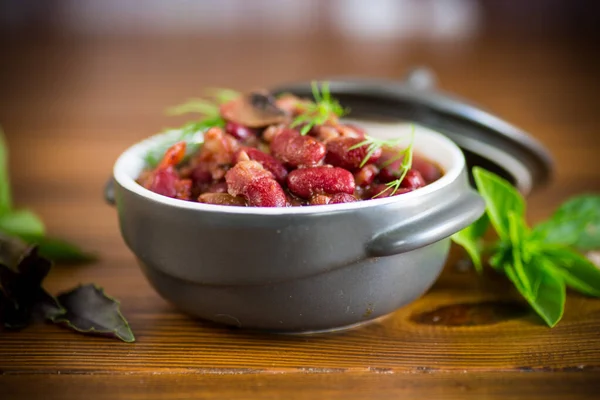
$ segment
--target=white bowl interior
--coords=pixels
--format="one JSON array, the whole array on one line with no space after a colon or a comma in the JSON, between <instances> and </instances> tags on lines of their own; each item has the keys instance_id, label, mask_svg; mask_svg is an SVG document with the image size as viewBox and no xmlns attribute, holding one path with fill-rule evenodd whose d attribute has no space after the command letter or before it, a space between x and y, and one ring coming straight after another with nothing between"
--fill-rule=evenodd
<instances>
[{"instance_id":1,"label":"white bowl interior","mask_svg":"<svg viewBox=\"0 0 600 400\"><path fill-rule=\"evenodd\" d=\"M463 155L459 148L449 139L439 133L415 124L415 137L414 148L416 153L434 162L443 169L444 175L438 180L422 188L399 196L342 204L302 207L273 208L257 207L240 207L213 205L179 200L160 195L144 188L135 181L145 166L144 155L147 151L163 141L168 140L172 133L168 133L156 135L134 145L121 154L114 166L113 172L115 180L125 189L158 202L176 207L209 211L248 214L296 214L322 212L360 208L399 201L410 202L417 201L420 197L450 184L459 176L465 164ZM365 129L368 135L379 138L391 139L396 138L405 138L408 145L413 125L410 123L395 123L347 120L359 125Z\"/></svg>"}]
</instances>

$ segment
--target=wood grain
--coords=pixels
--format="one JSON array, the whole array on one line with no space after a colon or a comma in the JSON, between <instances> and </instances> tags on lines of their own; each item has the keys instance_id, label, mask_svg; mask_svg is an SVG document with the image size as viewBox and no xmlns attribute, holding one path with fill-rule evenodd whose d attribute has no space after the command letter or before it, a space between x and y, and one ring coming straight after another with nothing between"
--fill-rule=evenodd
<instances>
[{"instance_id":1,"label":"wood grain","mask_svg":"<svg viewBox=\"0 0 600 400\"><path fill-rule=\"evenodd\" d=\"M459 253L455 251L441 278L424 297L379 322L351 331L325 335L295 336L272 335L228 329L186 317L160 298L149 286L120 237L115 210L105 205L100 193L117 155L133 142L180 121L165 118L162 109L201 92L203 87L228 86L242 89L330 75L366 75L397 78L413 64L426 64L438 71L442 88L473 100L528 131L545 143L554 154L558 168L555 183L530 197L529 215L532 222L542 219L571 194L600 190L599 148L596 92L592 87L599 66L596 60L580 58L587 51L570 42L537 39L517 41L491 37L451 47L407 42L372 45L344 42L335 37L282 42L272 38L182 38L160 39L92 38L38 40L5 47L0 85L0 119L10 142L12 176L18 205L39 211L52 234L68 239L98 253L101 261L85 267L56 266L45 283L52 294L81 283L96 282L120 300L138 340L133 344L79 335L51 325L35 325L21 332L0 332L0 393L9 398L78 398L83 389L90 398L158 398L171 391L169 398L283 398L357 398L432 397L442 393L455 398L585 398L600 381L600 301L569 293L564 320L554 329L547 328L526 307L501 277L490 275L482 279L457 267ZM240 68L240 55L249 55Z\"/></svg>"},{"instance_id":2,"label":"wood grain","mask_svg":"<svg viewBox=\"0 0 600 400\"><path fill-rule=\"evenodd\" d=\"M589 373L539 374L508 373L438 374L419 373L415 374L367 373L346 374L324 373L308 373L267 375L225 372L207 376L192 374L155 375L145 374L119 375L84 375L66 376L62 375L0 376L0 387L4 389L4 400L31 399L40 394L39 388L44 387L44 400L80 400L82 395L81 388L85 388L87 398L104 398L113 400L196 399L208 400L223 399L246 400L250 399L273 400L287 399L292 400L308 399L349 400L367 399L372 400L384 400L396 398L442 398L450 400L484 400L495 399L510 400L525 399L532 400L597 399L598 376Z\"/></svg>"},{"instance_id":3,"label":"wood grain","mask_svg":"<svg viewBox=\"0 0 600 400\"><path fill-rule=\"evenodd\" d=\"M426 296L383 320L355 330L331 334L295 336L262 334L221 327L189 318L181 314L153 293L137 270L133 261L126 256L119 264L123 269L118 271L103 264L94 267L93 279L122 300L123 310L136 334L137 342L131 345L100 338L74 336L72 332L49 325L38 325L21 332L3 332L0 350L0 372L54 373L153 372L194 371L200 373L216 369L270 372L277 371L294 372L310 369L326 372L343 372L362 371L370 368L406 372L431 371L510 371L583 370L600 371L600 341L594 339L600 328L600 302L573 295L568 300L565 318L556 328L548 330L528 308L517 309L518 317L484 325L448 326L418 323L413 320L415 315L450 305L462 304L477 305L484 301L505 300L513 297L505 282L483 281L448 268L444 275ZM87 273L78 270L79 278L66 268L56 268L48 287L54 288L56 282L67 288L79 282Z\"/></svg>"}]
</instances>

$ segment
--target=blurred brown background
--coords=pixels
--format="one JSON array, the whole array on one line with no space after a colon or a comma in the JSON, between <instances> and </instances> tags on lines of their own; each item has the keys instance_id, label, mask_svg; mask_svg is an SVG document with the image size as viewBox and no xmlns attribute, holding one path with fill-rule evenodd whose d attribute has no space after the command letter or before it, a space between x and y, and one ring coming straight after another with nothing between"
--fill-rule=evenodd
<instances>
[{"instance_id":1,"label":"blurred brown background","mask_svg":"<svg viewBox=\"0 0 600 400\"><path fill-rule=\"evenodd\" d=\"M120 0L1 1L0 123L6 132L12 152L11 166L16 195L21 205L35 207L48 221L50 229L94 247L103 233L113 242L117 240L116 220L112 210L102 204L100 191L118 154L131 143L182 121L166 117L162 110L189 97L199 95L206 86L225 86L241 90L291 81L346 74L400 79L411 66L428 65L438 73L441 88L474 101L532 134L546 144L557 158L558 173L553 185L532 196L531 217L536 220L546 215L566 196L583 191L600 190L597 178L600 120L598 116L598 1L368 0L208 0L200 1Z\"/></svg>"}]
</instances>

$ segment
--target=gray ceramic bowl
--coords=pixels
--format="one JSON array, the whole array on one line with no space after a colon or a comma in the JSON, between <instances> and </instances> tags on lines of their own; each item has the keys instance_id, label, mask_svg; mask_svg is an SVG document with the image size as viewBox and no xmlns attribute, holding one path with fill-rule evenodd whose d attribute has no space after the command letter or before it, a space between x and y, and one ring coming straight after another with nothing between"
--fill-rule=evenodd
<instances>
[{"instance_id":1,"label":"gray ceramic bowl","mask_svg":"<svg viewBox=\"0 0 600 400\"><path fill-rule=\"evenodd\" d=\"M158 195L138 185L135 180L145 164L142 155L162 137L153 137L126 150L119 158L114 167L115 196L121 230L124 240L135 255L148 279L160 295L187 313L205 319L238 327L286 332L304 332L340 329L371 320L392 312L422 295L436 280L446 260L450 244L449 236L475 221L484 211L484 202L469 184L465 161L461 151L449 138L418 125L415 138L416 152L438 163L446 172L441 179L421 189L395 197L345 204L290 208L252 208L219 206L181 201ZM370 124L364 124L372 136L406 137L409 127L401 124Z\"/></svg>"}]
</instances>

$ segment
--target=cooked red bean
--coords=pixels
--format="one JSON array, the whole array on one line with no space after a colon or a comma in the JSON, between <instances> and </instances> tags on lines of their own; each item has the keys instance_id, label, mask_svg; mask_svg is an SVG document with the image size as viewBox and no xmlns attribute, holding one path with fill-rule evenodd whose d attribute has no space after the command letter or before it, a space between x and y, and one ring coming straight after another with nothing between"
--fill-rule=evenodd
<instances>
[{"instance_id":1,"label":"cooked red bean","mask_svg":"<svg viewBox=\"0 0 600 400\"><path fill-rule=\"evenodd\" d=\"M380 182L387 183L393 181L399 178L402 174L402 170L400 169L402 160L396 160L390 164L385 166L381 168L378 175L377 174L377 178Z\"/></svg>"},{"instance_id":2,"label":"cooked red bean","mask_svg":"<svg viewBox=\"0 0 600 400\"><path fill-rule=\"evenodd\" d=\"M407 173L401 183L401 187L405 188L416 189L423 186L427 184L426 182L418 171L414 169L410 169ZM380 182L387 183L395 180L400 178L403 172L399 169L393 169L390 167L381 170L377 178Z\"/></svg>"},{"instance_id":3,"label":"cooked red bean","mask_svg":"<svg viewBox=\"0 0 600 400\"><path fill-rule=\"evenodd\" d=\"M379 172L379 169L373 164L369 164L360 169L354 176L356 185L359 186L366 186L372 184L376 176Z\"/></svg>"},{"instance_id":4,"label":"cooked red bean","mask_svg":"<svg viewBox=\"0 0 600 400\"><path fill-rule=\"evenodd\" d=\"M191 170L190 177L195 185L200 185L210 183L212 180L212 173L208 170L206 165L200 164Z\"/></svg>"},{"instance_id":5,"label":"cooked red bean","mask_svg":"<svg viewBox=\"0 0 600 400\"><path fill-rule=\"evenodd\" d=\"M397 159L398 155L398 150L392 148L384 147L382 150L381 156L376 164L380 169L377 179L382 182L385 183L398 179L401 174L400 168L402 159Z\"/></svg>"},{"instance_id":6,"label":"cooked red bean","mask_svg":"<svg viewBox=\"0 0 600 400\"><path fill-rule=\"evenodd\" d=\"M355 188L354 176L348 171L342 168L325 166L297 169L289 173L287 180L288 187L291 192L300 197L307 199L316 194L334 194L342 192L352 194Z\"/></svg>"},{"instance_id":7,"label":"cooked red bean","mask_svg":"<svg viewBox=\"0 0 600 400\"><path fill-rule=\"evenodd\" d=\"M413 157L412 168L418 171L422 176L427 183L433 182L439 179L442 175L440 169L433 164L429 162L421 157L414 155Z\"/></svg>"},{"instance_id":8,"label":"cooked red bean","mask_svg":"<svg viewBox=\"0 0 600 400\"><path fill-rule=\"evenodd\" d=\"M237 160L241 151L245 152L250 160L253 160L258 162L266 169L272 173L277 181L281 183L285 182L288 172L281 162L274 157L259 150L255 148L249 148L247 147L242 150L238 151L235 158L237 163Z\"/></svg>"},{"instance_id":9,"label":"cooked red bean","mask_svg":"<svg viewBox=\"0 0 600 400\"><path fill-rule=\"evenodd\" d=\"M252 206L267 207L286 207L286 195L271 173L262 167L260 163L251 160L238 162L234 167L227 172L226 179L229 194L233 196L242 196L248 201L248 205Z\"/></svg>"},{"instance_id":10,"label":"cooked red bean","mask_svg":"<svg viewBox=\"0 0 600 400\"><path fill-rule=\"evenodd\" d=\"M419 172L411 168L407 173L401 183L401 187L403 188L416 189L422 187L426 185L425 181Z\"/></svg>"},{"instance_id":11,"label":"cooked red bean","mask_svg":"<svg viewBox=\"0 0 600 400\"><path fill-rule=\"evenodd\" d=\"M274 156L283 162L288 164L293 167L304 166L312 166L320 164L325 156L326 151L325 146L314 138L309 136L303 136L296 130L295 129L282 129L272 140L271 145L271 151Z\"/></svg>"},{"instance_id":12,"label":"cooked red bean","mask_svg":"<svg viewBox=\"0 0 600 400\"><path fill-rule=\"evenodd\" d=\"M178 142L170 147L166 152L156 169L145 175L141 184L148 189L154 192L165 196L174 198L189 199L189 195L192 183L191 180L180 181L179 173L174 167L181 162L185 155L186 146L186 142Z\"/></svg>"},{"instance_id":13,"label":"cooked red bean","mask_svg":"<svg viewBox=\"0 0 600 400\"><path fill-rule=\"evenodd\" d=\"M256 180L248 184L245 190L245 196L250 206L265 207L285 207L287 204L287 198L281 186L273 179L262 179Z\"/></svg>"},{"instance_id":14,"label":"cooked red bean","mask_svg":"<svg viewBox=\"0 0 600 400\"><path fill-rule=\"evenodd\" d=\"M347 203L354 202L358 201L356 197L350 194L346 193L337 193L332 196L330 200L329 204L334 204Z\"/></svg>"},{"instance_id":15,"label":"cooked red bean","mask_svg":"<svg viewBox=\"0 0 600 400\"><path fill-rule=\"evenodd\" d=\"M227 173L225 178L227 183L229 193L235 196L243 192L246 185L254 180L263 179L274 179L273 175L270 172L263 168L261 164L255 161L247 160L249 161L240 161L231 169Z\"/></svg>"},{"instance_id":16,"label":"cooked red bean","mask_svg":"<svg viewBox=\"0 0 600 400\"><path fill-rule=\"evenodd\" d=\"M412 168L420 173L426 183L427 184L435 181L440 178L442 174L440 169L434 164L417 155L413 155ZM388 165L382 168L378 178L383 182L389 182L399 178L401 174L400 166L403 159L399 159ZM380 165L394 158L398 155L397 151L392 149L384 149L381 157L378 162Z\"/></svg>"},{"instance_id":17,"label":"cooked red bean","mask_svg":"<svg viewBox=\"0 0 600 400\"><path fill-rule=\"evenodd\" d=\"M255 130L234 122L228 121L225 126L225 131L237 139L244 141L252 137L256 136Z\"/></svg>"},{"instance_id":18,"label":"cooked red bean","mask_svg":"<svg viewBox=\"0 0 600 400\"><path fill-rule=\"evenodd\" d=\"M350 149L354 146L363 141L359 138L343 137L339 137L329 141L326 146L327 152L325 160L326 163L349 170L354 170L358 169L368 153L368 144L354 149ZM381 155L381 149L377 149L369 158L366 163L373 163L377 161Z\"/></svg>"},{"instance_id":19,"label":"cooked red bean","mask_svg":"<svg viewBox=\"0 0 600 400\"><path fill-rule=\"evenodd\" d=\"M178 175L174 167L166 167L168 168L157 169L149 178L150 182L146 187L150 190L158 194L169 197L175 198L177 195L177 190L175 186L178 179Z\"/></svg>"},{"instance_id":20,"label":"cooked red bean","mask_svg":"<svg viewBox=\"0 0 600 400\"><path fill-rule=\"evenodd\" d=\"M234 197L227 193L204 193L198 197L198 202L202 203L219 205L236 206L246 206L246 200L242 197Z\"/></svg>"}]
</instances>

